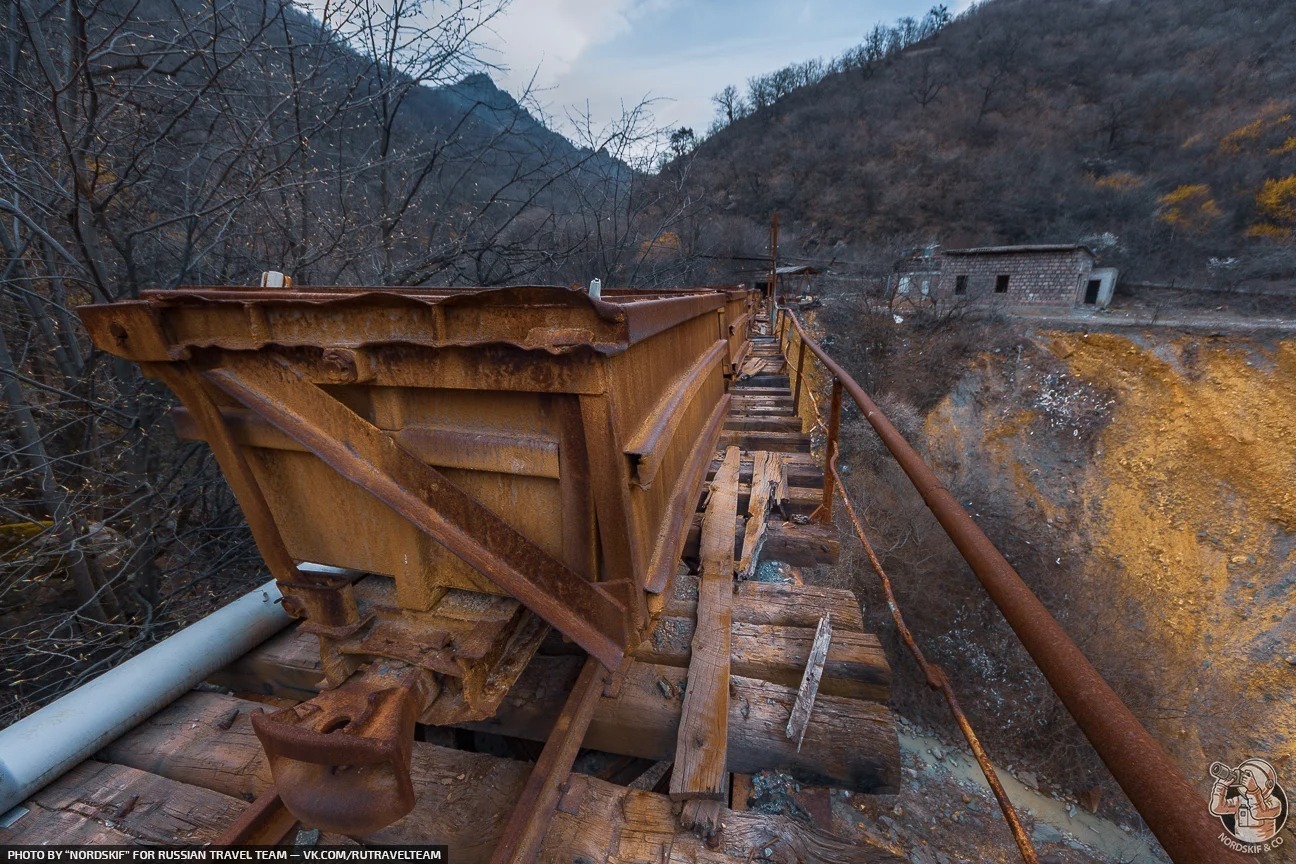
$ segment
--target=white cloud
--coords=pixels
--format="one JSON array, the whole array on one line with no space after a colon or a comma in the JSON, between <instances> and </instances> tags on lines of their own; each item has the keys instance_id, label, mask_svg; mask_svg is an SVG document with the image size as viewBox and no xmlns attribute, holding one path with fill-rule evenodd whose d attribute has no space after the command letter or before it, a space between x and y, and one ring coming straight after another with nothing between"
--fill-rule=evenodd
<instances>
[{"instance_id":1,"label":"white cloud","mask_svg":"<svg viewBox=\"0 0 1296 864\"><path fill-rule=\"evenodd\" d=\"M508 68L491 72L498 85L518 96L534 82L534 100L559 131L570 132L565 120L570 110L582 113L587 105L596 125L619 116L623 105L632 106L648 95L660 100L652 109L662 127L691 126L700 134L714 116L709 97L730 83L744 89L748 77L813 57L830 57L859 42L873 23L926 12L933 0L590 0L515 0L492 23L493 34L486 34L483 59ZM964 9L972 0L944 0L954 10Z\"/></svg>"},{"instance_id":2,"label":"white cloud","mask_svg":"<svg viewBox=\"0 0 1296 864\"><path fill-rule=\"evenodd\" d=\"M525 89L534 75L536 84L541 89L555 86L592 47L608 42L629 31L635 18L649 5L641 0L516 0L491 22L492 33L485 40L488 50L482 58L508 68L493 75L502 86L515 93Z\"/></svg>"}]
</instances>

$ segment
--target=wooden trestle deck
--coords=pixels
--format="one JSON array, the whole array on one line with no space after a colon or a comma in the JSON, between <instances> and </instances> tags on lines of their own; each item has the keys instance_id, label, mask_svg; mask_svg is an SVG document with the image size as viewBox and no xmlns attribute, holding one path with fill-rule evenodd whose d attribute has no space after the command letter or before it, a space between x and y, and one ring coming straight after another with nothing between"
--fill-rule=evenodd
<instances>
[{"instance_id":1,"label":"wooden trestle deck","mask_svg":"<svg viewBox=\"0 0 1296 864\"><path fill-rule=\"evenodd\" d=\"M754 336L742 377L732 387L731 409L673 589L657 600L654 626L628 666L597 695L582 746L615 755L596 776L562 770L555 810L541 819L540 861L615 862L896 861L888 851L841 841L821 826L749 810L750 774L767 769L784 770L804 784L873 793L895 792L899 783L898 740L888 702L892 674L877 639L864 632L860 607L850 591L800 585L796 569L836 560L837 538L833 528L795 518L811 514L821 499L823 474L793 406L785 362L773 337ZM316 638L292 628L269 641L211 679L226 692L194 691L179 699L26 802L29 813L0 833L0 843L202 844L219 838L272 783L268 763L248 720L252 712L311 698L322 675ZM493 718L455 730L420 726L411 765L417 808L396 823L362 839L364 844L445 843L454 864L491 861L526 786L541 742L547 740L586 662L580 649L551 636L526 669ZM784 734L823 613L831 614L832 640L801 749ZM761 560L789 563L794 582L734 581L734 570L753 569L755 551ZM357 583L357 592L379 590L378 576ZM318 843L350 844L362 841L325 834ZM675 763L670 775L661 777L661 762Z\"/></svg>"}]
</instances>

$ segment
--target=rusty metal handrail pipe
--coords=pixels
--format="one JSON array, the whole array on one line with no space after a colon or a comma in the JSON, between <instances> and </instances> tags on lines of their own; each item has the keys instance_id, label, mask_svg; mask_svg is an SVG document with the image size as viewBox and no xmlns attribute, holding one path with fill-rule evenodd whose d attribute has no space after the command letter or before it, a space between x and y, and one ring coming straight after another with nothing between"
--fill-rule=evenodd
<instances>
[{"instance_id":1,"label":"rusty metal handrail pipe","mask_svg":"<svg viewBox=\"0 0 1296 864\"><path fill-rule=\"evenodd\" d=\"M862 388L816 341L808 336L799 318L787 306L777 308L794 326L800 338L849 394L923 499L1111 773L1173 861L1183 864L1248 860L1220 843L1221 828L1182 771L1115 693L1008 561Z\"/></svg>"}]
</instances>

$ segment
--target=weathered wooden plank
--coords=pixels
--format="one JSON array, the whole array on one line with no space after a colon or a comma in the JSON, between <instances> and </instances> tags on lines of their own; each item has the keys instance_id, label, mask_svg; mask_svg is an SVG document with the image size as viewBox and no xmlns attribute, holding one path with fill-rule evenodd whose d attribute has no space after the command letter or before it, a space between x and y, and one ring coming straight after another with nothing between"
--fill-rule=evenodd
<instances>
[{"instance_id":1,"label":"weathered wooden plank","mask_svg":"<svg viewBox=\"0 0 1296 864\"><path fill-rule=\"evenodd\" d=\"M741 394L741 398L751 401L768 402L782 402L790 405L792 401L792 393L786 392L781 394L777 393L759 393L753 394L741 392L752 389L744 382L739 382L734 385L735 390Z\"/></svg>"},{"instance_id":2,"label":"weathered wooden plank","mask_svg":"<svg viewBox=\"0 0 1296 864\"><path fill-rule=\"evenodd\" d=\"M810 488L803 486L793 486L789 489L786 501L789 515L801 515L808 516L822 504L822 488ZM746 484L739 484L738 505L741 511L746 511L750 508L751 494L751 486ZM773 455L781 456L786 455L780 453Z\"/></svg>"},{"instance_id":3,"label":"weathered wooden plank","mask_svg":"<svg viewBox=\"0 0 1296 864\"><path fill-rule=\"evenodd\" d=\"M318 638L291 627L240 658L232 664L210 676L208 682L235 692L257 693L262 695L284 697L300 701L309 700L319 692L322 673Z\"/></svg>"},{"instance_id":4,"label":"weathered wooden plank","mask_svg":"<svg viewBox=\"0 0 1296 864\"><path fill-rule=\"evenodd\" d=\"M749 389L754 390L771 389L781 389L786 391L790 389L790 377L786 374L771 373L767 367L756 374L741 380L736 389Z\"/></svg>"},{"instance_id":5,"label":"weathered wooden plank","mask_svg":"<svg viewBox=\"0 0 1296 864\"><path fill-rule=\"evenodd\" d=\"M822 487L804 483L798 483L788 487L785 496L792 514L808 515L822 503ZM740 482L738 489L738 507L740 513L747 513L750 509L751 494L753 485L750 481ZM790 454L775 453L779 458ZM777 485L777 478L773 478L772 487ZM771 505L773 500L771 495Z\"/></svg>"},{"instance_id":6,"label":"weathered wooden plank","mask_svg":"<svg viewBox=\"0 0 1296 864\"><path fill-rule=\"evenodd\" d=\"M802 432L802 425L800 418L795 416L784 417L772 416L738 416L732 414L727 420L724 427L726 431L775 432Z\"/></svg>"},{"instance_id":7,"label":"weathered wooden plank","mask_svg":"<svg viewBox=\"0 0 1296 864\"><path fill-rule=\"evenodd\" d=\"M813 522L798 524L771 518L767 526L766 544L763 555L766 560L777 561L803 567L812 567L836 562L841 547L836 527ZM697 514L690 526L681 557L695 561L699 556L701 529L701 514ZM735 523L735 556L740 555L743 525Z\"/></svg>"},{"instance_id":8,"label":"weathered wooden plank","mask_svg":"<svg viewBox=\"0 0 1296 864\"><path fill-rule=\"evenodd\" d=\"M733 405L732 410L732 420L779 420L790 421L796 418L796 414L790 405L786 406L766 405ZM799 422L792 428L796 431L802 430Z\"/></svg>"},{"instance_id":9,"label":"weathered wooden plank","mask_svg":"<svg viewBox=\"0 0 1296 864\"><path fill-rule=\"evenodd\" d=\"M735 864L763 857L763 849L772 845L778 856L798 856L796 860L834 864L880 864L899 860L873 846L852 846L783 817L725 811L720 815L725 827L719 848L709 849L703 839L677 831L671 800L664 795L629 789L580 775L572 775L541 847L541 862L584 860L595 862L665 861L673 859ZM411 770L417 801L413 813L365 839L376 844L448 843L457 864L487 864L528 775L529 764L415 742ZM217 694L191 692L111 746L113 759L119 753L149 761L160 776L184 775L196 785L230 796L242 797L261 790L247 779L269 774L245 713L256 706ZM227 729L218 729L217 722L236 708L241 711ZM565 658L574 674L583 661L579 658ZM244 753L255 754L251 766L242 758Z\"/></svg>"},{"instance_id":10,"label":"weathered wooden plank","mask_svg":"<svg viewBox=\"0 0 1296 864\"><path fill-rule=\"evenodd\" d=\"M897 788L899 767L898 743L891 714L885 706L875 702L820 694L800 754L783 734L797 693L795 688L733 675L730 684L726 771L754 773L766 769L785 770L802 782L858 791L890 792ZM633 662L616 697L601 698L583 745L590 748L649 759L672 759L675 750L687 672L681 668ZM580 658L536 656L492 720L463 725L468 728L532 740L544 740L579 666Z\"/></svg>"},{"instance_id":11,"label":"weathered wooden plank","mask_svg":"<svg viewBox=\"0 0 1296 864\"><path fill-rule=\"evenodd\" d=\"M782 455L786 466L790 485L811 488L817 490L822 489L823 474L821 465L810 453L783 453ZM753 470L753 457L751 452L745 452L740 467L739 482L750 484ZM708 467L707 480L713 479L715 472L719 468L720 460L713 460Z\"/></svg>"},{"instance_id":12,"label":"weathered wooden plank","mask_svg":"<svg viewBox=\"0 0 1296 864\"><path fill-rule=\"evenodd\" d=\"M786 388L759 388L751 386L748 382L740 382L735 384L731 390L732 397L736 400L734 413L739 414L738 406L744 406L785 407L791 409L796 409L791 400L791 392Z\"/></svg>"},{"instance_id":13,"label":"weathered wooden plank","mask_svg":"<svg viewBox=\"0 0 1296 864\"><path fill-rule=\"evenodd\" d=\"M812 650L815 631L807 628L747 623L735 624L733 662L736 673L787 686L796 686L798 671L803 668ZM826 694L886 703L890 699L892 673L884 651L875 635L835 629L819 690Z\"/></svg>"},{"instance_id":14,"label":"weathered wooden plank","mask_svg":"<svg viewBox=\"0 0 1296 864\"><path fill-rule=\"evenodd\" d=\"M234 822L249 805L235 797L151 774L135 768L88 760L75 767L23 804L30 810L7 829L0 829L0 844L29 845L62 844L129 845L137 843L213 843L224 827Z\"/></svg>"},{"instance_id":15,"label":"weathered wooden plank","mask_svg":"<svg viewBox=\"0 0 1296 864\"><path fill-rule=\"evenodd\" d=\"M738 448L727 449L724 463L712 483L700 541L701 567L696 629L693 636L687 689L678 730L676 753L670 789L672 798L722 798L726 795L725 752L728 737L730 657L730 606L733 598L734 548L732 531L737 515L737 483L740 455Z\"/></svg>"},{"instance_id":16,"label":"weathered wooden plank","mask_svg":"<svg viewBox=\"0 0 1296 864\"><path fill-rule=\"evenodd\" d=\"M749 402L737 403L731 401L731 406L730 420L754 420L778 422L787 425L797 418L791 405L758 403L754 404ZM801 431L801 426L797 425L792 431Z\"/></svg>"},{"instance_id":17,"label":"weathered wooden plank","mask_svg":"<svg viewBox=\"0 0 1296 864\"><path fill-rule=\"evenodd\" d=\"M263 750L251 727L249 718L252 712L265 709L264 705L214 693L192 691L155 714L148 720L100 751L99 758L168 778L177 782L211 789L249 802L255 800L273 781Z\"/></svg>"},{"instance_id":18,"label":"weathered wooden plank","mask_svg":"<svg viewBox=\"0 0 1296 864\"><path fill-rule=\"evenodd\" d=\"M767 515L771 488L770 481L772 473L777 478L779 461L778 455L760 451L754 455L753 477L746 509L749 518L745 526L741 553L737 568L738 579L744 580L752 577L759 559L759 552L764 543L767 525Z\"/></svg>"},{"instance_id":19,"label":"weathered wooden plank","mask_svg":"<svg viewBox=\"0 0 1296 864\"><path fill-rule=\"evenodd\" d=\"M835 563L840 553L840 543L835 526L813 522L801 524L771 520L763 553L766 559L803 567L811 567Z\"/></svg>"},{"instance_id":20,"label":"weathered wooden plank","mask_svg":"<svg viewBox=\"0 0 1296 864\"><path fill-rule=\"evenodd\" d=\"M732 412L734 417L755 416L790 417L794 414L794 406L788 401L773 399L769 397L759 396L761 397L736 397L736 401L731 404Z\"/></svg>"},{"instance_id":21,"label":"weathered wooden plank","mask_svg":"<svg viewBox=\"0 0 1296 864\"><path fill-rule=\"evenodd\" d=\"M794 706L786 728L787 737L796 742L799 751L819 690L820 683L832 636L830 615L825 615L820 621Z\"/></svg>"},{"instance_id":22,"label":"weathered wooden plank","mask_svg":"<svg viewBox=\"0 0 1296 864\"><path fill-rule=\"evenodd\" d=\"M835 630L865 631L862 614L857 597L850 590L806 585L794 585L750 581L738 584L733 606L733 621L738 622L808 628L814 629L825 612L832 613ZM663 615L692 619L694 607L689 583L697 577L680 576L678 589L663 611Z\"/></svg>"},{"instance_id":23,"label":"weathered wooden plank","mask_svg":"<svg viewBox=\"0 0 1296 864\"><path fill-rule=\"evenodd\" d=\"M851 592L807 586L782 586L772 583L747 583L740 586L731 610L731 673L794 687L798 684L813 638L815 625L826 609L837 623L821 687L826 694L884 702L889 699L891 671L876 635L862 633L863 623L857 602ZM210 678L210 682L237 692L254 692L304 701L316 695L321 673L315 637L293 630L284 632ZM637 661L686 668L691 654L696 601L671 599L654 628L634 654ZM697 580L686 574L676 578Z\"/></svg>"},{"instance_id":24,"label":"weathered wooden plank","mask_svg":"<svg viewBox=\"0 0 1296 864\"><path fill-rule=\"evenodd\" d=\"M720 447L739 447L743 449L809 453L811 449L810 436L796 432L744 432L724 431L721 436Z\"/></svg>"},{"instance_id":25,"label":"weathered wooden plank","mask_svg":"<svg viewBox=\"0 0 1296 864\"><path fill-rule=\"evenodd\" d=\"M798 687L815 638L815 628L746 623L734 620L731 626L731 674ZM890 698L891 670L879 640L873 635L835 628L820 687L821 692L831 695L885 702ZM634 654L636 661L682 668L688 665L694 628L692 619L662 616ZM734 616L740 614L735 597Z\"/></svg>"},{"instance_id":26,"label":"weathered wooden plank","mask_svg":"<svg viewBox=\"0 0 1296 864\"><path fill-rule=\"evenodd\" d=\"M796 684L781 671L788 657L795 658L800 670L810 643L803 629L813 629L826 611L832 614L839 647L830 651L827 678L864 676L862 665L874 671L858 680L882 687L881 664L868 658L876 649L876 638L862 635L864 624L858 601L850 590L810 586L793 586L776 583L745 582L738 585L731 611L731 663L744 662L747 669L761 668L777 683ZM291 627L209 678L209 682L231 690L304 701L316 695L322 677L317 638ZM667 626L681 628L675 643L690 644L696 611L696 577L683 572L676 576L677 589L662 610L663 619L683 619L687 624L660 625L653 632L655 639L665 639ZM651 639L641 649L679 658L683 649L653 649ZM688 660L655 660L670 665L684 665ZM858 643L850 641L849 630L861 633ZM770 646L762 655L757 648L762 639ZM855 668L834 666L838 657ZM791 629L785 630L748 630L762 626ZM842 695L878 698L846 691Z\"/></svg>"},{"instance_id":27,"label":"weathered wooden plank","mask_svg":"<svg viewBox=\"0 0 1296 864\"><path fill-rule=\"evenodd\" d=\"M779 459L779 473L771 496L772 504L787 520L791 515L792 496L791 477L786 457ZM818 471L819 480L815 485L822 491L823 473Z\"/></svg>"}]
</instances>

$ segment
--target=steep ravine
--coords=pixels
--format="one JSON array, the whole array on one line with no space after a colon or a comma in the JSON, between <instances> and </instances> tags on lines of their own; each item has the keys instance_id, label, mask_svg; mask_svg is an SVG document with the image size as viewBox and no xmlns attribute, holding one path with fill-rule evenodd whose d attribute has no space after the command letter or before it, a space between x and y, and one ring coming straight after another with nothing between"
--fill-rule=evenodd
<instances>
[{"instance_id":1,"label":"steep ravine","mask_svg":"<svg viewBox=\"0 0 1296 864\"><path fill-rule=\"evenodd\" d=\"M1009 526L991 524L987 529L1051 549L1048 572L1023 572L1038 589L1047 588L1056 616L1206 795L1212 760L1236 764L1251 756L1269 759L1288 788L1296 786L1296 340L1196 336L1159 331L1130 334L1037 331L1029 333L1021 351L982 355L925 419L922 442L937 472L954 488L982 490L976 496L1017 515Z\"/></svg>"},{"instance_id":2,"label":"steep ravine","mask_svg":"<svg viewBox=\"0 0 1296 864\"><path fill-rule=\"evenodd\" d=\"M1173 756L1207 801L1210 763L1260 757L1272 762L1286 788L1296 787L1296 338L1258 335L1198 335L1163 328L1114 332L1033 328L1001 319L936 340L900 329L889 354L853 364L880 381L879 401L1131 708ZM946 669L993 760L1030 786L1029 823L1049 860L1151 860L1144 828L929 514L860 418L848 412L843 427L845 480L889 571L904 610L928 657ZM905 730L905 783L896 805L851 802L864 818L857 829L889 837L918 860L1017 860L1006 830L968 785L947 742L943 759L931 757L933 739L958 740L943 704L930 694L898 641L868 565L852 539L844 539L842 562L811 577L853 586L864 601L866 620L887 646L897 678L892 706L915 722ZM914 409L913 393L933 393L922 412Z\"/></svg>"}]
</instances>

